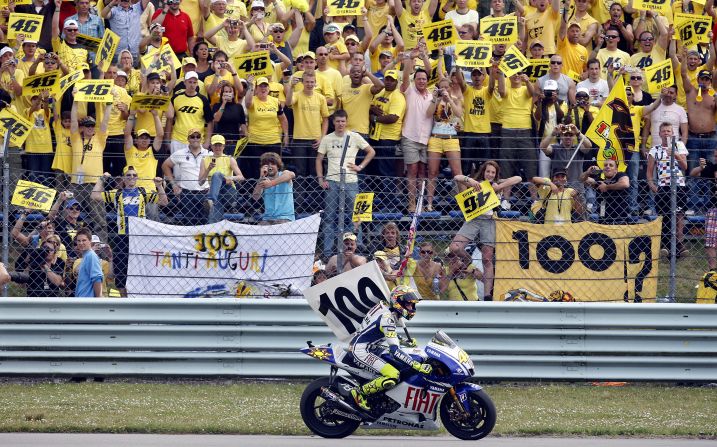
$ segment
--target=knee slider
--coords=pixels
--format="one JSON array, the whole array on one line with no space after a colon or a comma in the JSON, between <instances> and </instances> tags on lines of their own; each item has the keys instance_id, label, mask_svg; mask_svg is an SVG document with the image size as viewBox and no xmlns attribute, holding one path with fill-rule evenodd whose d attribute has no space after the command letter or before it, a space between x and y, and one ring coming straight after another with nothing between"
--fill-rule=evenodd
<instances>
[{"instance_id":1,"label":"knee slider","mask_svg":"<svg viewBox=\"0 0 717 447\"><path fill-rule=\"evenodd\" d=\"M383 379L381 383L381 385L384 390L388 390L393 388L394 387L398 384L398 379L393 377L383 377Z\"/></svg>"}]
</instances>

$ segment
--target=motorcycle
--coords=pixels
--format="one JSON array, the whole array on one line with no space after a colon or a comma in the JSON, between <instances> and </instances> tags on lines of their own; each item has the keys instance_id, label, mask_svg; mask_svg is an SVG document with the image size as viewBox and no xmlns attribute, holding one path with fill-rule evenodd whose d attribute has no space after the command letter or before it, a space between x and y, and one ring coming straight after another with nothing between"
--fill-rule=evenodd
<instances>
[{"instance_id":1,"label":"motorcycle","mask_svg":"<svg viewBox=\"0 0 717 447\"><path fill-rule=\"evenodd\" d=\"M331 365L330 375L315 380L307 386L301 397L300 408L303 421L312 432L326 438L341 438L351 435L360 425L365 428L427 430L439 430L441 421L451 435L464 440L478 440L488 435L495 426L497 414L495 406L488 395L480 386L465 381L474 375L474 364L466 352L462 349L443 331L439 329L425 347L406 350L414 360L430 364L434 370L429 374L420 374L408 366L396 364L387 348L380 353L380 357L400 369L401 380L393 389L367 396L371 410L367 412L356 405L350 393L351 389L377 377L356 364L351 353L342 344L314 346L309 340L307 348L302 348L301 352ZM349 375L338 375L339 370L345 371Z\"/></svg>"}]
</instances>

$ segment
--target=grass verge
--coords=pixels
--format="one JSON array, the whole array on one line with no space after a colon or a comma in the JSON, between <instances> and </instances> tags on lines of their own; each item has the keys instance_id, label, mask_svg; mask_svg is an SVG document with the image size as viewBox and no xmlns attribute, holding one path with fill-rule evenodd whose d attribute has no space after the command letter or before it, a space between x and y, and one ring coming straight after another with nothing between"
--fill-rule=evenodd
<instances>
[{"instance_id":1,"label":"grass verge","mask_svg":"<svg viewBox=\"0 0 717 447\"><path fill-rule=\"evenodd\" d=\"M112 382L98 383L0 383L0 431L181 433L219 433L305 435L309 433L299 415L298 405L305 383L280 381L268 382L226 382L177 384ZM588 385L552 384L548 385L495 385L486 387L500 412L494 433L505 435L531 435L656 436L717 437L717 388L640 385L620 387L596 387ZM359 430L359 434L375 434L379 432Z\"/></svg>"}]
</instances>

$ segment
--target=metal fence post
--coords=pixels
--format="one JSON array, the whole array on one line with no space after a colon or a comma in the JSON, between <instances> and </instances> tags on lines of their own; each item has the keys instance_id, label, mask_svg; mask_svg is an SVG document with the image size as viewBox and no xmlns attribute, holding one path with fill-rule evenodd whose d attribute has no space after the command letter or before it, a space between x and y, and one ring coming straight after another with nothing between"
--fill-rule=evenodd
<instances>
[{"instance_id":1,"label":"metal fence post","mask_svg":"<svg viewBox=\"0 0 717 447\"><path fill-rule=\"evenodd\" d=\"M9 192L10 186L10 175L9 152L9 130L4 134L3 149L3 207L3 226L2 233L3 237L2 248L2 261L7 267L9 263L9 224L10 202L10 196ZM2 287L2 297L8 297L8 286L7 284Z\"/></svg>"},{"instance_id":2,"label":"metal fence post","mask_svg":"<svg viewBox=\"0 0 717 447\"><path fill-rule=\"evenodd\" d=\"M347 151L350 141L349 134L345 138L339 166L339 199L338 222L338 234L336 243L337 253L337 271L342 274L343 270L344 264L343 253L343 236L345 229L345 217L346 211L345 194L346 186L345 182L346 170L344 164Z\"/></svg>"},{"instance_id":3,"label":"metal fence post","mask_svg":"<svg viewBox=\"0 0 717 447\"><path fill-rule=\"evenodd\" d=\"M670 259L669 292L669 301L676 302L676 264L677 236L676 232L677 224L677 199L676 195L677 191L677 180L675 174L675 153L677 149L675 135L672 138L670 161L670 180L671 206L670 210L671 216L670 229L671 233L670 244Z\"/></svg>"}]
</instances>

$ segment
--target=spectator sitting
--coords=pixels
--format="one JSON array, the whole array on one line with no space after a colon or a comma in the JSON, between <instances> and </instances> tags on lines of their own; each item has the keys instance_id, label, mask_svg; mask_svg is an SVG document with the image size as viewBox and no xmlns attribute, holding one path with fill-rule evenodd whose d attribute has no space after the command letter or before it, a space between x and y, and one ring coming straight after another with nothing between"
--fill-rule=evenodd
<instances>
[{"instance_id":1,"label":"spectator sitting","mask_svg":"<svg viewBox=\"0 0 717 447\"><path fill-rule=\"evenodd\" d=\"M86 226L81 216L81 206L70 191L63 191L58 195L58 199L53 206L48 215L48 219L54 223L55 227L55 232L59 237L62 244L66 247L72 247L75 234L78 229ZM64 209L62 218L58 220L56 217L60 208L64 203Z\"/></svg>"},{"instance_id":2,"label":"spectator sitting","mask_svg":"<svg viewBox=\"0 0 717 447\"><path fill-rule=\"evenodd\" d=\"M264 213L258 225L270 225L294 221L295 219L293 192L293 180L295 176L294 172L285 169L279 153L269 152L262 155L260 161L261 167L259 180L256 184L253 194L253 199L258 200L263 196L264 204Z\"/></svg>"},{"instance_id":3,"label":"spectator sitting","mask_svg":"<svg viewBox=\"0 0 717 447\"><path fill-rule=\"evenodd\" d=\"M374 260L376 260L378 265L389 288L392 290L398 285L396 273L388 262L387 254L382 251L376 251L373 256Z\"/></svg>"},{"instance_id":4,"label":"spectator sitting","mask_svg":"<svg viewBox=\"0 0 717 447\"><path fill-rule=\"evenodd\" d=\"M604 161L604 167L601 173L597 165L590 166L590 168L581 175L581 180L587 185L595 188L599 193L598 201L600 202L599 222L603 224L618 225L623 225L628 223L630 213L629 200L629 191L630 184L628 175L624 172L619 172L615 160L610 159Z\"/></svg>"},{"instance_id":5,"label":"spectator sitting","mask_svg":"<svg viewBox=\"0 0 717 447\"><path fill-rule=\"evenodd\" d=\"M77 233L75 240L76 247L82 259L78 260L77 275L77 281L75 291L75 297L99 297L103 296L103 284L105 276L102 270L102 266L99 258L92 248L92 235L87 228L82 228Z\"/></svg>"},{"instance_id":6,"label":"spectator sitting","mask_svg":"<svg viewBox=\"0 0 717 447\"><path fill-rule=\"evenodd\" d=\"M30 249L40 248L41 244L55 234L55 227L53 222L48 219L43 220L38 226L38 229L27 235L21 232L25 220L28 213L28 210L23 210L20 215L11 231L11 235L23 248ZM29 259L29 251L21 254L17 260L15 265L16 271L23 271L27 267L27 263ZM64 245L60 244L58 251L58 255L64 260L67 258L66 249Z\"/></svg>"},{"instance_id":7,"label":"spectator sitting","mask_svg":"<svg viewBox=\"0 0 717 447\"><path fill-rule=\"evenodd\" d=\"M211 139L211 144L212 154L205 156L200 167L199 178L199 182L204 183L208 178L210 187L205 205L208 216L208 223L214 223L223 219L224 210L231 204L236 201L236 187L235 182L240 182L244 180L244 176L239 168L235 159L229 156L224 154L225 140L222 135L213 135Z\"/></svg>"},{"instance_id":8,"label":"spectator sitting","mask_svg":"<svg viewBox=\"0 0 717 447\"><path fill-rule=\"evenodd\" d=\"M440 278L442 269L441 264L433 260L433 256L435 252L433 244L429 242L422 242L419 247L419 261L417 262L410 258L406 269L406 274L410 277L419 293L423 299L435 300L439 299L440 287L436 290L433 283L434 278Z\"/></svg>"},{"instance_id":9,"label":"spectator sitting","mask_svg":"<svg viewBox=\"0 0 717 447\"><path fill-rule=\"evenodd\" d=\"M340 272L337 267L338 261L338 255L331 256L328 261L326 267L326 273L330 276L334 276L340 273L350 270L366 263L367 261L365 257L360 255L355 254L357 246L357 238L355 234L348 232L343 235L344 248L343 255L343 267Z\"/></svg>"},{"instance_id":10,"label":"spectator sitting","mask_svg":"<svg viewBox=\"0 0 717 447\"><path fill-rule=\"evenodd\" d=\"M58 235L52 235L42 242L40 246L28 252L29 258L26 271L8 272L0 262L0 286L6 284L10 281L27 285L26 293L27 297L57 297L63 295L65 262L57 256L61 245Z\"/></svg>"},{"instance_id":11,"label":"spectator sitting","mask_svg":"<svg viewBox=\"0 0 717 447\"><path fill-rule=\"evenodd\" d=\"M573 211L580 216L584 212L584 208L578 196L578 191L572 188L566 188L567 180L567 171L562 168L554 168L552 174L552 180L547 178L534 177L531 182L538 186L538 196L540 200L533 205L533 213L539 223L563 224L561 223L571 222Z\"/></svg>"}]
</instances>

